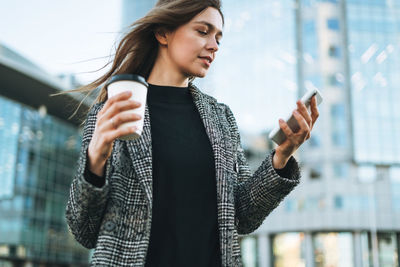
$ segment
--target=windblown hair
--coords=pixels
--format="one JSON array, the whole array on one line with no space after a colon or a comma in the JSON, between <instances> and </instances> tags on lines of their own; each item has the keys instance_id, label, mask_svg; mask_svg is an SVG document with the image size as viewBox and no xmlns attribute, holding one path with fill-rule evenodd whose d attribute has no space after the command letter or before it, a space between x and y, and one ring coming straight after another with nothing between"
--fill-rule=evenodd
<instances>
[{"instance_id":1,"label":"windblown hair","mask_svg":"<svg viewBox=\"0 0 400 267\"><path fill-rule=\"evenodd\" d=\"M147 14L130 25L127 32L120 41L113 58L101 69L112 63L111 69L102 76L89 84L80 87L76 89L67 91L68 92L88 92L86 96L99 87L100 91L94 103L105 101L107 98L107 94L105 84L110 77L117 74L129 73L141 75L147 80L153 67L158 54L159 44L155 37L155 33L162 31L172 32L181 26L187 23L198 14L207 8L212 7L217 9L221 15L224 24L224 17L221 8L221 4L220 0L159 0L156 4ZM189 81L193 81L195 77L190 77Z\"/></svg>"}]
</instances>

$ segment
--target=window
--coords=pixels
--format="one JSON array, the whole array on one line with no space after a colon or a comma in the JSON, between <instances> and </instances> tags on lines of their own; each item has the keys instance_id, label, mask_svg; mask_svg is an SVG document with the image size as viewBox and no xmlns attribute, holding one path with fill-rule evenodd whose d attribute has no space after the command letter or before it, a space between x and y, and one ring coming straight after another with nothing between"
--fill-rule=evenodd
<instances>
[{"instance_id":1,"label":"window","mask_svg":"<svg viewBox=\"0 0 400 267\"><path fill-rule=\"evenodd\" d=\"M393 255L397 255L398 249L396 239L396 234L394 233L378 233L378 238L379 260L379 265L382 266L398 266L397 258Z\"/></svg>"},{"instance_id":2,"label":"window","mask_svg":"<svg viewBox=\"0 0 400 267\"><path fill-rule=\"evenodd\" d=\"M335 196L334 199L334 205L335 209L343 209L343 198L340 196Z\"/></svg>"},{"instance_id":3,"label":"window","mask_svg":"<svg viewBox=\"0 0 400 267\"><path fill-rule=\"evenodd\" d=\"M315 166L310 169L310 178L313 179L317 179L321 178L322 174L322 167L320 166Z\"/></svg>"},{"instance_id":4,"label":"window","mask_svg":"<svg viewBox=\"0 0 400 267\"><path fill-rule=\"evenodd\" d=\"M329 56L335 58L340 58L341 56L341 51L340 47L339 47L332 45L329 48Z\"/></svg>"},{"instance_id":5,"label":"window","mask_svg":"<svg viewBox=\"0 0 400 267\"><path fill-rule=\"evenodd\" d=\"M332 128L332 143L337 146L342 147L346 147L347 143L347 129L345 112L345 108L344 104L334 104L331 106Z\"/></svg>"},{"instance_id":6,"label":"window","mask_svg":"<svg viewBox=\"0 0 400 267\"><path fill-rule=\"evenodd\" d=\"M339 29L339 20L335 18L331 18L333 19L328 19L327 21L327 25L328 29L338 31Z\"/></svg>"},{"instance_id":7,"label":"window","mask_svg":"<svg viewBox=\"0 0 400 267\"><path fill-rule=\"evenodd\" d=\"M336 74L332 74L327 77L327 81L329 86L340 86L341 84L342 83L338 80L338 76Z\"/></svg>"},{"instance_id":8,"label":"window","mask_svg":"<svg viewBox=\"0 0 400 267\"><path fill-rule=\"evenodd\" d=\"M314 257L315 265L319 267L341 266L352 267L354 266L353 243L353 238L352 233L346 232L332 232L330 233L318 233L313 236Z\"/></svg>"},{"instance_id":9,"label":"window","mask_svg":"<svg viewBox=\"0 0 400 267\"><path fill-rule=\"evenodd\" d=\"M247 237L242 238L240 242L241 246L241 250L242 254L243 262L245 266L254 267L258 266L258 259L257 250L258 252L257 244L257 240L256 238L251 236L247 236Z\"/></svg>"},{"instance_id":10,"label":"window","mask_svg":"<svg viewBox=\"0 0 400 267\"><path fill-rule=\"evenodd\" d=\"M272 240L273 266L277 267L296 266L305 266L305 246L304 233L284 233L273 236Z\"/></svg>"},{"instance_id":11,"label":"window","mask_svg":"<svg viewBox=\"0 0 400 267\"><path fill-rule=\"evenodd\" d=\"M324 210L325 206L325 198L322 196L308 196L305 201L304 209L307 211L313 211Z\"/></svg>"},{"instance_id":12,"label":"window","mask_svg":"<svg viewBox=\"0 0 400 267\"><path fill-rule=\"evenodd\" d=\"M339 178L344 179L348 177L349 173L349 167L347 163L336 163L334 164L333 165L333 169L335 177L335 178Z\"/></svg>"}]
</instances>

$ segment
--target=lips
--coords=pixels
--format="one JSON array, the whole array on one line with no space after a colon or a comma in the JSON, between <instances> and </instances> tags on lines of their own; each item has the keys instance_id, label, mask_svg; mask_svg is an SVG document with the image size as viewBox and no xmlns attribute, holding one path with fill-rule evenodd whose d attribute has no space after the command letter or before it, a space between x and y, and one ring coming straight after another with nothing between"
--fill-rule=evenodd
<instances>
[{"instance_id":1,"label":"lips","mask_svg":"<svg viewBox=\"0 0 400 267\"><path fill-rule=\"evenodd\" d=\"M204 57L200 57L198 58L205 59L208 61L208 63L212 64L210 63L214 60L210 57L208 56Z\"/></svg>"}]
</instances>

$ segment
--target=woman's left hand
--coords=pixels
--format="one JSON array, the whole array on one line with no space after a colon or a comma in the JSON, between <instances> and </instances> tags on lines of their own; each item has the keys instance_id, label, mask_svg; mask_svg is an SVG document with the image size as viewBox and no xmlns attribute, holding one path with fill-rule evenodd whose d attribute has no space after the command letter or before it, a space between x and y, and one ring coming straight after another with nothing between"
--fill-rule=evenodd
<instances>
[{"instance_id":1,"label":"woman's left hand","mask_svg":"<svg viewBox=\"0 0 400 267\"><path fill-rule=\"evenodd\" d=\"M285 167L288 161L292 155L304 142L310 138L310 134L313 127L319 115L315 96L313 96L311 100L311 115L308 111L305 105L299 100L297 102L297 109L293 110L293 114L299 124L300 128L297 132L293 132L287 124L286 122L280 119L279 122L280 127L286 136L286 140L280 145L276 148L275 153L273 159L273 167L277 169L281 169Z\"/></svg>"}]
</instances>

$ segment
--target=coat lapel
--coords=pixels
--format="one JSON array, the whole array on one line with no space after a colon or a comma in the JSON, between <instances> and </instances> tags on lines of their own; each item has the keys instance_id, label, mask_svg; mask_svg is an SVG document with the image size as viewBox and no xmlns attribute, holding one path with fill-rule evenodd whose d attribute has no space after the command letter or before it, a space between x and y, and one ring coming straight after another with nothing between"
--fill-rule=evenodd
<instances>
[{"instance_id":1,"label":"coat lapel","mask_svg":"<svg viewBox=\"0 0 400 267\"><path fill-rule=\"evenodd\" d=\"M220 180L226 176L220 174L222 170L222 166L225 166L225 156L223 148L225 145L223 137L224 133L220 126L219 119L216 109L217 107L215 99L206 96L194 85L190 82L189 87L193 100L203 122L213 150L215 162L217 185L217 196L219 201L227 197L223 197L226 193L221 185L226 183ZM127 146L133 165L135 171L145 191L147 199L149 204L152 205L152 147L149 109L146 102L143 131L141 137L135 140L126 141Z\"/></svg>"}]
</instances>

